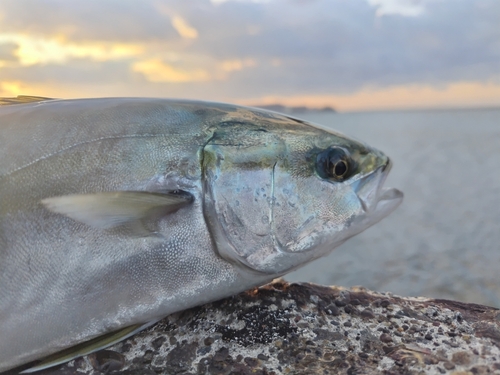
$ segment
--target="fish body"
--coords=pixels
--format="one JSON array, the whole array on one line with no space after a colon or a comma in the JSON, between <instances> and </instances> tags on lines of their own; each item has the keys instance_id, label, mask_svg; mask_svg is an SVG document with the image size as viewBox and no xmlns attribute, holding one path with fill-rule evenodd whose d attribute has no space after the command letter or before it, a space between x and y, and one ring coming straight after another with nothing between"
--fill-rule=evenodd
<instances>
[{"instance_id":1,"label":"fish body","mask_svg":"<svg viewBox=\"0 0 500 375\"><path fill-rule=\"evenodd\" d=\"M54 100L0 106L0 372L22 365L122 328L154 322L171 313L235 294L269 281L330 252L333 248L390 213L400 202L403 196L396 190L385 190L381 188L390 167L389 159L379 151L339 134L280 114L226 104L145 98L110 98L106 99Z\"/></svg>"}]
</instances>

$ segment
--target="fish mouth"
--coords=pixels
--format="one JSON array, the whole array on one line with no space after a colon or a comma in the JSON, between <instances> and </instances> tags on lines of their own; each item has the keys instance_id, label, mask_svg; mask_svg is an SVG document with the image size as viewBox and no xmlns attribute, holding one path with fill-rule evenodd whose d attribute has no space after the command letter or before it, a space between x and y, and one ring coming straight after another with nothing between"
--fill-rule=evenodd
<instances>
[{"instance_id":1,"label":"fish mouth","mask_svg":"<svg viewBox=\"0 0 500 375\"><path fill-rule=\"evenodd\" d=\"M364 176L354 183L353 187L360 202L363 210L366 213L371 225L377 222L392 212L401 204L404 195L400 190L393 188L385 188L383 185L392 167L391 161L387 158L385 163L370 173Z\"/></svg>"},{"instance_id":2,"label":"fish mouth","mask_svg":"<svg viewBox=\"0 0 500 375\"><path fill-rule=\"evenodd\" d=\"M392 212L402 203L404 195L401 191L395 188L382 188L375 208L369 215L371 223L375 223L379 221L388 215Z\"/></svg>"}]
</instances>

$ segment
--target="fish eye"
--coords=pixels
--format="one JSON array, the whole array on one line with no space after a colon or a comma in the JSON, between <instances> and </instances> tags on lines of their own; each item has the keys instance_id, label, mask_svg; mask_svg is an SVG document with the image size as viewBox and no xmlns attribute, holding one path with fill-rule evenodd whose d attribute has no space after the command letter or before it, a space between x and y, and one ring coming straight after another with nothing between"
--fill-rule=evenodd
<instances>
[{"instance_id":1,"label":"fish eye","mask_svg":"<svg viewBox=\"0 0 500 375\"><path fill-rule=\"evenodd\" d=\"M351 169L351 161L347 152L340 148L330 148L321 152L317 155L316 166L317 171L320 177L327 179L333 179L337 181L342 181L349 177Z\"/></svg>"}]
</instances>

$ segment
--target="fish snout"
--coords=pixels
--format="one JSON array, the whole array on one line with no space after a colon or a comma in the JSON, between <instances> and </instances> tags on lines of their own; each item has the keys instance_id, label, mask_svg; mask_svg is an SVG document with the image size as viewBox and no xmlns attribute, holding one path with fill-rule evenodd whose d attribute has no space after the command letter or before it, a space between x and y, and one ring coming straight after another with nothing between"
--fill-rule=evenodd
<instances>
[{"instance_id":1,"label":"fish snout","mask_svg":"<svg viewBox=\"0 0 500 375\"><path fill-rule=\"evenodd\" d=\"M368 214L372 214L375 210L379 210L381 205L388 207L390 201L391 211L396 208L400 203L403 197L403 193L396 189L383 187L385 181L392 167L392 161L387 157L385 163L366 175L357 180L352 186L358 197L364 211Z\"/></svg>"}]
</instances>

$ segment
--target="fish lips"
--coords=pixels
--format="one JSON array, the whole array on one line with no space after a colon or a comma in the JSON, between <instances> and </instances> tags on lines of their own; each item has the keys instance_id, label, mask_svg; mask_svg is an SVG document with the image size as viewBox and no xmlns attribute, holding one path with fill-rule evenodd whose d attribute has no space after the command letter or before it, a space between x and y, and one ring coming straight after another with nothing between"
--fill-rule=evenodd
<instances>
[{"instance_id":1,"label":"fish lips","mask_svg":"<svg viewBox=\"0 0 500 375\"><path fill-rule=\"evenodd\" d=\"M400 190L393 188L384 188L383 185L392 167L391 161L387 158L387 162L373 171L361 177L350 185L358 197L363 210L366 214L366 219L370 223L367 225L372 225L379 221L397 208L402 202L404 195Z\"/></svg>"}]
</instances>

